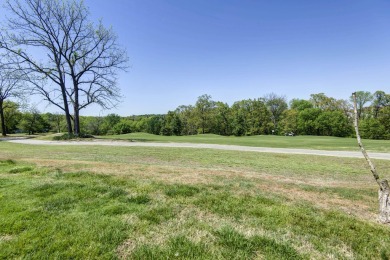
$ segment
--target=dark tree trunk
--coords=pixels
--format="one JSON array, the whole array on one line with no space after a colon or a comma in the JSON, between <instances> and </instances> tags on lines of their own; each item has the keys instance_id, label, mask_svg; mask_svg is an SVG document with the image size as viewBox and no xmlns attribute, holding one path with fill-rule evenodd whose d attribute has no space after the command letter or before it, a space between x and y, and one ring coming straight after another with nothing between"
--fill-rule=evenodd
<instances>
[{"instance_id":1,"label":"dark tree trunk","mask_svg":"<svg viewBox=\"0 0 390 260\"><path fill-rule=\"evenodd\" d=\"M3 107L3 103L1 100L0 105L0 116L1 122L2 136L6 136L7 134L5 122L4 113Z\"/></svg>"},{"instance_id":2,"label":"dark tree trunk","mask_svg":"<svg viewBox=\"0 0 390 260\"><path fill-rule=\"evenodd\" d=\"M71 120L69 109L67 98L65 87L66 86L61 86L61 90L64 103L64 109L65 115L67 126L68 135L73 133L72 129L72 125Z\"/></svg>"},{"instance_id":3,"label":"dark tree trunk","mask_svg":"<svg viewBox=\"0 0 390 260\"><path fill-rule=\"evenodd\" d=\"M75 136L79 136L80 132L80 126L79 115L79 111L75 106L74 111L74 132Z\"/></svg>"},{"instance_id":4,"label":"dark tree trunk","mask_svg":"<svg viewBox=\"0 0 390 260\"><path fill-rule=\"evenodd\" d=\"M74 134L77 136L79 136L80 132L80 128L79 113L79 91L78 86L76 81L74 81L74 90L75 94L74 107Z\"/></svg>"}]
</instances>

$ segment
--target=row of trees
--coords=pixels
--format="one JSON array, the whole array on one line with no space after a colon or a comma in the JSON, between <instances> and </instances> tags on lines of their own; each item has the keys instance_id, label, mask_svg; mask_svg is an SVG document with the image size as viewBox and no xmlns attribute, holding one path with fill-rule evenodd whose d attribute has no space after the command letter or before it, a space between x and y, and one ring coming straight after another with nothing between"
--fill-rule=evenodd
<instances>
[{"instance_id":1,"label":"row of trees","mask_svg":"<svg viewBox=\"0 0 390 260\"><path fill-rule=\"evenodd\" d=\"M269 94L262 98L237 101L231 106L225 103L213 101L209 95L200 96L195 105L181 106L174 111L168 112L161 122L160 133L168 135L186 135L200 133L211 133L223 135L233 135L237 136L267 134L287 134L291 133L305 135L321 135L345 137L353 135L352 122L352 102L345 100L339 100L320 93L311 95L309 100L299 99L294 99L287 103L286 97ZM358 90L357 96L361 130L363 138L382 139L390 139L390 95L382 91L377 91L373 93Z\"/></svg>"},{"instance_id":2,"label":"row of trees","mask_svg":"<svg viewBox=\"0 0 390 260\"><path fill-rule=\"evenodd\" d=\"M80 128L83 133L95 135L120 134L135 132L146 132L159 135L190 135L208 133L223 135L237 135L235 136L270 134L280 135L289 134L335 136L344 137L353 135L351 102L344 100L338 100L320 93L311 95L309 99L292 99L289 103L284 97L273 94L269 94L262 98L242 100L236 102L230 106L225 103L212 100L211 96L205 95L200 96L194 105L183 105L164 115L148 115L124 117L114 114L110 114L104 117L80 116ZM358 91L357 95L361 134L363 138L378 139L390 139L390 95L382 91L378 91L372 94L368 92ZM35 109L30 109L22 113L18 104L11 102L6 102L5 113L7 132L22 131L27 133L42 132L61 132L66 131L66 117L60 114L41 114Z\"/></svg>"}]
</instances>

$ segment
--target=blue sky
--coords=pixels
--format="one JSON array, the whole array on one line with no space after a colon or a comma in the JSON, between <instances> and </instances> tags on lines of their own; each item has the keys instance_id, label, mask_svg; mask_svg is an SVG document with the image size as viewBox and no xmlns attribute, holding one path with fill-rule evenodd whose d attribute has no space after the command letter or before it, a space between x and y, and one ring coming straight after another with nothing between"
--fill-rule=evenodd
<instances>
[{"instance_id":1,"label":"blue sky","mask_svg":"<svg viewBox=\"0 0 390 260\"><path fill-rule=\"evenodd\" d=\"M390 1L358 0L289 1L221 0L112 0L85 0L93 20L102 18L105 25L111 26L118 35L120 44L126 48L130 59L130 67L127 73L121 73L119 82L124 98L118 109L109 111L122 115L164 113L180 105L194 104L198 96L209 93L215 100L230 103L243 99L261 97L270 92L286 96L289 100L293 98L309 98L310 94L323 92L335 98L348 99L351 93L357 90L374 91L379 90L390 91ZM99 114L99 108L85 110L83 114Z\"/></svg>"}]
</instances>

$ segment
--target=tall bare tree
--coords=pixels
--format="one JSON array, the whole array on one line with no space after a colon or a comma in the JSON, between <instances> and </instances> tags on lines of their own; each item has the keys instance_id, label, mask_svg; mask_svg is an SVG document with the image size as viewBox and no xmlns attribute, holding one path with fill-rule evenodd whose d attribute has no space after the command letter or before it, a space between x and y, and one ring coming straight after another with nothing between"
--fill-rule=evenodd
<instances>
[{"instance_id":1,"label":"tall bare tree","mask_svg":"<svg viewBox=\"0 0 390 260\"><path fill-rule=\"evenodd\" d=\"M23 92L23 87L22 82L23 84L22 76L18 70L15 70L6 59L2 58L0 62L0 118L1 124L2 136L7 136L7 131L4 113L4 111L6 108L6 100L13 97L17 97L18 98L22 96Z\"/></svg>"},{"instance_id":2,"label":"tall bare tree","mask_svg":"<svg viewBox=\"0 0 390 260\"><path fill-rule=\"evenodd\" d=\"M106 109L114 107L120 99L120 92L117 86L117 76L118 70L126 70L128 60L126 51L118 45L116 35L111 28L105 28L100 20L97 24L89 21L89 11L83 1L73 0L7 0L6 5L10 14L5 32L1 36L1 47L21 60L20 66L29 77L35 92L43 96L45 100L63 110L65 114L68 132L76 135L80 133L79 115L81 110L90 105L95 103ZM72 117L70 113L70 107L74 108ZM72 128L71 119L73 119L73 130Z\"/></svg>"}]
</instances>

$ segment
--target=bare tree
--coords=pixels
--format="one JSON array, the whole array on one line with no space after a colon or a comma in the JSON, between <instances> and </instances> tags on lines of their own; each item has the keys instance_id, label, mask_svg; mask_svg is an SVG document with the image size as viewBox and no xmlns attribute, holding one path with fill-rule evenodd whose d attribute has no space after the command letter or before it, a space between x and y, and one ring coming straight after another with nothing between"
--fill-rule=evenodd
<instances>
[{"instance_id":1,"label":"bare tree","mask_svg":"<svg viewBox=\"0 0 390 260\"><path fill-rule=\"evenodd\" d=\"M23 82L21 74L16 70L9 65L11 65L7 60L3 58L0 62L0 117L2 133L2 136L6 136L7 132L4 113L5 105L5 101L10 98L14 97L18 98L22 96L23 92L23 87L22 82Z\"/></svg>"},{"instance_id":2,"label":"bare tree","mask_svg":"<svg viewBox=\"0 0 390 260\"><path fill-rule=\"evenodd\" d=\"M354 122L355 132L356 130L357 141L362 153L370 167L371 172L373 176L379 187L378 196L379 194L379 221L383 223L390 223L390 188L387 180L385 179L381 180L378 174L375 166L370 159L366 151L363 146L359 132L358 127L358 115L357 102L356 93L352 93L352 97L354 105L354 116L355 114Z\"/></svg>"},{"instance_id":3,"label":"bare tree","mask_svg":"<svg viewBox=\"0 0 390 260\"><path fill-rule=\"evenodd\" d=\"M6 33L2 34L0 46L4 49L16 56L21 60L20 66L29 78L36 93L42 95L44 99L64 111L66 119L68 133L80 134L79 118L80 110L94 103L106 109L114 107L120 99L120 92L117 86L117 71L126 69L128 60L126 51L117 44L117 37L111 28L105 28L100 20L96 25L88 20L89 12L83 1L73 0L7 0L6 5L11 15L8 20ZM70 114L70 107L73 107L73 118ZM71 119L73 119L73 131L72 128Z\"/></svg>"}]
</instances>

